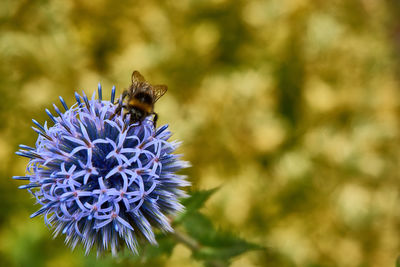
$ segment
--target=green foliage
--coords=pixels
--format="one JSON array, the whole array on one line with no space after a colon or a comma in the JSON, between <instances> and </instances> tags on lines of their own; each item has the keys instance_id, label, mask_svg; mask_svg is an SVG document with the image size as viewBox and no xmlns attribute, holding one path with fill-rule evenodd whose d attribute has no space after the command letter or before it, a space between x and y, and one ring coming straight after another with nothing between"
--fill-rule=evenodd
<instances>
[{"instance_id":1,"label":"green foliage","mask_svg":"<svg viewBox=\"0 0 400 267\"><path fill-rule=\"evenodd\" d=\"M182 200L182 204L185 206L185 211L177 216L175 219L175 223L179 223L184 220L188 216L202 208L205 203L219 188L213 188L215 189L205 190L195 191L190 193L190 197L187 198Z\"/></svg>"},{"instance_id":2,"label":"green foliage","mask_svg":"<svg viewBox=\"0 0 400 267\"><path fill-rule=\"evenodd\" d=\"M209 261L210 260L219 260L225 262L229 262L231 258L237 256L250 250L261 249L261 247L246 241L233 233L225 230L215 228L210 220L202 214L194 212L185 220L183 224L185 229L189 235L199 242L198 248L194 252L194 257L198 259Z\"/></svg>"},{"instance_id":3,"label":"green foliage","mask_svg":"<svg viewBox=\"0 0 400 267\"><path fill-rule=\"evenodd\" d=\"M163 255L170 256L172 253L174 247L175 247L176 243L170 236L163 234L157 234L156 237L157 243L158 241L158 246L151 246L147 245L143 250L140 255L141 259L147 260L162 256Z\"/></svg>"},{"instance_id":4,"label":"green foliage","mask_svg":"<svg viewBox=\"0 0 400 267\"><path fill-rule=\"evenodd\" d=\"M233 233L222 229L217 229L209 218L199 212L199 209L202 208L205 203L219 188L214 188L214 189L192 192L190 197L183 201L187 208L185 212L175 221L178 226L182 225L186 232L188 238L190 238L194 243L190 245L194 257L199 260L205 261L206 264L212 266L223 264L223 266L227 265L233 257L237 256L250 250L261 249L259 245L253 244L239 237Z\"/></svg>"}]
</instances>

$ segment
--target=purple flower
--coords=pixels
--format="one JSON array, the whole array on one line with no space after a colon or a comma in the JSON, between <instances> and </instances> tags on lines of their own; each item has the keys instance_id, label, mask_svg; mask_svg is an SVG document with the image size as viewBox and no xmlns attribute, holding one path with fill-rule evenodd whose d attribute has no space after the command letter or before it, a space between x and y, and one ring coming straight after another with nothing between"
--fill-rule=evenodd
<instances>
[{"instance_id":1,"label":"purple flower","mask_svg":"<svg viewBox=\"0 0 400 267\"><path fill-rule=\"evenodd\" d=\"M54 230L55 237L61 233L66 235L66 241L73 248L79 243L83 244L87 253L96 245L98 254L111 249L113 256L125 244L136 254L139 240L143 238L152 244L156 244L154 228L169 232L173 232L168 217L184 209L178 198L187 196L181 188L190 185L185 176L177 175L176 171L188 167L188 163L180 160L178 154L172 154L180 143L167 141L172 134L167 130L167 124L155 130L151 118L147 118L141 123L130 123L129 114L124 122L122 114L109 119L116 109L114 104L115 88L113 88L110 101L103 101L100 83L98 91L99 98L95 100L95 93L90 101L83 92L83 97L75 93L77 102L69 108L60 96L60 100L65 112L61 112L55 105L56 117L46 110L54 125L49 128L46 121L42 127L36 120L32 121L38 127L31 127L39 134L35 147L20 145L20 149L16 154L30 159L26 176L13 176L18 180L29 180L29 184L18 187L28 190L42 207L30 216L44 215L45 223Z\"/></svg>"}]
</instances>

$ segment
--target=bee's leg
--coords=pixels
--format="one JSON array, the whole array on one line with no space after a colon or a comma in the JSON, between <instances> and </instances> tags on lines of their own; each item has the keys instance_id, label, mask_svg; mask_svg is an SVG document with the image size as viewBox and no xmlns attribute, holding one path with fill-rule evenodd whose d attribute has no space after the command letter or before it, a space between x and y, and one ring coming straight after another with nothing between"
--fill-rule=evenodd
<instances>
[{"instance_id":1,"label":"bee's leg","mask_svg":"<svg viewBox=\"0 0 400 267\"><path fill-rule=\"evenodd\" d=\"M126 112L123 116L123 121L125 121L127 116L130 114L131 116L130 115L130 120L132 120L132 113L128 112ZM123 108L126 108L125 104L124 106L123 104Z\"/></svg>"},{"instance_id":2,"label":"bee's leg","mask_svg":"<svg viewBox=\"0 0 400 267\"><path fill-rule=\"evenodd\" d=\"M119 104L116 109L114 113L111 115L109 119L111 120L112 119L118 114L121 112L122 108L126 108L126 106L124 105ZM124 118L125 120L125 116L124 114Z\"/></svg>"},{"instance_id":3,"label":"bee's leg","mask_svg":"<svg viewBox=\"0 0 400 267\"><path fill-rule=\"evenodd\" d=\"M115 104L122 103L126 97L129 93L128 90L124 90L118 101L118 102L112 104Z\"/></svg>"},{"instance_id":4,"label":"bee's leg","mask_svg":"<svg viewBox=\"0 0 400 267\"><path fill-rule=\"evenodd\" d=\"M122 105L118 105L115 111L110 117L109 119L111 120L112 119L121 111L122 107Z\"/></svg>"},{"instance_id":5,"label":"bee's leg","mask_svg":"<svg viewBox=\"0 0 400 267\"><path fill-rule=\"evenodd\" d=\"M158 114L154 112L151 114L154 114L153 123L154 128L156 131L156 125L158 118Z\"/></svg>"},{"instance_id":6,"label":"bee's leg","mask_svg":"<svg viewBox=\"0 0 400 267\"><path fill-rule=\"evenodd\" d=\"M112 104L118 104L118 105L115 111L110 117L109 119L113 119L115 116L121 112L122 108L126 108L126 106L122 104L123 102L123 101L128 94L128 91L126 90L124 90L122 94L118 100L118 102Z\"/></svg>"}]
</instances>

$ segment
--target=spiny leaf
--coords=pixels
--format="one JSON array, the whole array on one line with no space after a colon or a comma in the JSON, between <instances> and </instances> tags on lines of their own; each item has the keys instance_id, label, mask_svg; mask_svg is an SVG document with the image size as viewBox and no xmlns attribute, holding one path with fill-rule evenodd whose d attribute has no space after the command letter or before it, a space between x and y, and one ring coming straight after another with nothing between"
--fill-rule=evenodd
<instances>
[{"instance_id":1,"label":"spiny leaf","mask_svg":"<svg viewBox=\"0 0 400 267\"><path fill-rule=\"evenodd\" d=\"M176 244L176 241L169 236L164 234L157 234L156 237L156 241L157 239L158 246L148 245L143 249L143 252L141 256L141 261L145 261L159 257L163 255L170 256Z\"/></svg>"},{"instance_id":2,"label":"spiny leaf","mask_svg":"<svg viewBox=\"0 0 400 267\"><path fill-rule=\"evenodd\" d=\"M215 188L207 190L203 190L192 192L190 197L183 200L182 203L185 206L188 211L192 211L200 209L204 204L211 196L213 194L220 188L218 187Z\"/></svg>"},{"instance_id":3,"label":"spiny leaf","mask_svg":"<svg viewBox=\"0 0 400 267\"><path fill-rule=\"evenodd\" d=\"M201 214L198 212L192 212L191 214L186 217L182 224L185 228L188 234L199 242L203 244L203 243L207 243L212 237L214 234L214 228L211 221L205 216Z\"/></svg>"},{"instance_id":4,"label":"spiny leaf","mask_svg":"<svg viewBox=\"0 0 400 267\"><path fill-rule=\"evenodd\" d=\"M185 207L185 212L176 217L175 222L175 223L179 223L183 220L185 216L200 209L205 203L219 188L219 187L207 190L196 191L191 193L190 197L187 198L182 200L182 203Z\"/></svg>"},{"instance_id":5,"label":"spiny leaf","mask_svg":"<svg viewBox=\"0 0 400 267\"><path fill-rule=\"evenodd\" d=\"M234 257L251 250L257 250L262 248L260 246L249 242L231 233L222 231L217 231L214 237L208 241L207 246L203 247L198 251L194 253L194 257L200 259L210 259L229 260Z\"/></svg>"},{"instance_id":6,"label":"spiny leaf","mask_svg":"<svg viewBox=\"0 0 400 267\"><path fill-rule=\"evenodd\" d=\"M200 248L192 253L196 259L205 260L216 260L227 263L232 258L250 250L262 249L261 246L251 243L239 237L235 234L231 232L215 229L211 221L205 216L197 212L193 212L184 220L183 225L189 235L199 242Z\"/></svg>"}]
</instances>

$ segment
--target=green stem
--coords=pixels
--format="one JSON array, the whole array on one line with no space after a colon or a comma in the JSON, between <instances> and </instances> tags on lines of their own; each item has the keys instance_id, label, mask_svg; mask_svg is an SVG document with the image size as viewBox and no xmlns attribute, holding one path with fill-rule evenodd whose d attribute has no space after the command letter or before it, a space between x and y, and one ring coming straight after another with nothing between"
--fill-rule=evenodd
<instances>
[{"instance_id":1,"label":"green stem","mask_svg":"<svg viewBox=\"0 0 400 267\"><path fill-rule=\"evenodd\" d=\"M198 252L202 247L201 244L190 236L183 232L175 228L173 233L172 234L173 237L180 243L184 245L194 252ZM220 260L207 260L208 266L217 267L225 267L229 265Z\"/></svg>"},{"instance_id":2,"label":"green stem","mask_svg":"<svg viewBox=\"0 0 400 267\"><path fill-rule=\"evenodd\" d=\"M174 231L172 234L178 242L182 243L183 244L189 248L194 252L199 251L201 247L199 243L194 239L186 234L176 229L174 229Z\"/></svg>"}]
</instances>

